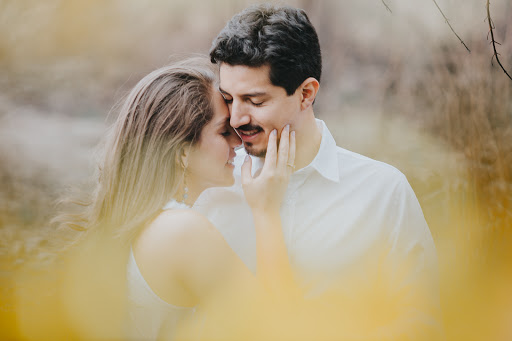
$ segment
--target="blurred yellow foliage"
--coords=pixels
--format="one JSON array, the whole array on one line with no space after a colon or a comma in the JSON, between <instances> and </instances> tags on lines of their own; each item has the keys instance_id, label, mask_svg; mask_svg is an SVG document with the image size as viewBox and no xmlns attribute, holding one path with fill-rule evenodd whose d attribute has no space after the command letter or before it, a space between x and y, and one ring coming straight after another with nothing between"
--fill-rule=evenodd
<instances>
[{"instance_id":1,"label":"blurred yellow foliage","mask_svg":"<svg viewBox=\"0 0 512 341\"><path fill-rule=\"evenodd\" d=\"M289 1L306 9L319 32L324 55L324 77L315 113L327 122L341 146L398 166L407 176L418 197L435 240L439 258L442 315L446 340L512 340L512 119L512 83L491 63L491 51L485 39L484 8L482 1L453 1L442 8L472 51L471 55L455 40L432 5L433 16L427 13L428 2L390 1L394 14L390 16L379 2ZM51 148L60 148L56 157L36 146L44 142L41 133L60 121L62 131L71 131L92 122L102 122L111 105L142 75L168 61L171 56L186 52L207 52L212 39L230 17L250 1L114 1L7 0L0 4L0 338L26 340L85 340L101 338L121 338L124 286L118 274L124 267L122 254L95 241L83 247L103 252L70 253L66 260L54 261L52 250L68 243L66 233L48 227L48 218L56 212L50 202L61 192L63 174L72 173L87 180L91 170L65 162L73 153L88 158L88 152L103 132L103 124L95 125L80 138L52 131L58 138ZM322 303L273 301L266 297L238 298L211 301L211 310L218 312L204 321L200 338L223 340L277 339L282 340L327 340L352 337L356 334L375 339L371 325L381 323L394 315L378 281L363 292L357 282L347 284L346 290L326 297ZM504 66L512 68L512 41L511 6L508 0L496 0L493 4L496 33ZM33 160L34 154L45 160L62 160L62 173L54 174ZM183 340L197 335L197 321L188 321L179 332ZM26 130L36 115L41 118L33 131ZM95 265L104 264L108 272L99 272Z\"/></svg>"}]
</instances>

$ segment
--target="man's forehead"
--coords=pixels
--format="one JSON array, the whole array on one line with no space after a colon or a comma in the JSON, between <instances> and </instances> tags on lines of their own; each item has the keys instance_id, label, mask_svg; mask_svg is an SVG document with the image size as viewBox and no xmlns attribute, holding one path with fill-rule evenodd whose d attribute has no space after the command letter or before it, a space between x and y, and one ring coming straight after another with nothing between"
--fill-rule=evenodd
<instances>
[{"instance_id":1,"label":"man's forehead","mask_svg":"<svg viewBox=\"0 0 512 341\"><path fill-rule=\"evenodd\" d=\"M220 71L219 75L220 79L220 89L225 92L248 93L258 93L265 92L265 88L272 87L269 77L270 68L266 65L255 67L251 67L243 65L230 65L223 62L220 66Z\"/></svg>"}]
</instances>

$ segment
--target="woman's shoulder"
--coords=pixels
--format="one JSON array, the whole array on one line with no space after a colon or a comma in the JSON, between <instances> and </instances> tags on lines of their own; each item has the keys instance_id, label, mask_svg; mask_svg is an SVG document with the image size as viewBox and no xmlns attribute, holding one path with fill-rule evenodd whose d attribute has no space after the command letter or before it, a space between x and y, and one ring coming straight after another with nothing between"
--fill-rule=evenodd
<instances>
[{"instance_id":1,"label":"woman's shoulder","mask_svg":"<svg viewBox=\"0 0 512 341\"><path fill-rule=\"evenodd\" d=\"M190 246L205 233L210 234L215 233L215 229L209 220L202 214L191 209L174 209L163 211L143 230L137 240L137 245L139 249L145 245L154 250L155 248L162 247L164 251L167 250L171 253L173 249L185 246ZM169 246L175 246L172 248Z\"/></svg>"},{"instance_id":2,"label":"woman's shoulder","mask_svg":"<svg viewBox=\"0 0 512 341\"><path fill-rule=\"evenodd\" d=\"M216 234L212 225L203 215L190 209L174 209L163 211L141 232L132 245L136 262L144 278L154 292L170 304L181 306L191 306L196 304L183 287L183 280L190 270L197 267L197 249L203 247L216 238L211 236Z\"/></svg>"},{"instance_id":3,"label":"woman's shoulder","mask_svg":"<svg viewBox=\"0 0 512 341\"><path fill-rule=\"evenodd\" d=\"M165 210L160 214L157 217L148 227L149 229L153 229L162 233L168 233L173 235L178 234L186 236L186 235L193 234L199 230L210 230L214 228L211 222L201 213L192 209L174 209L170 210Z\"/></svg>"}]
</instances>

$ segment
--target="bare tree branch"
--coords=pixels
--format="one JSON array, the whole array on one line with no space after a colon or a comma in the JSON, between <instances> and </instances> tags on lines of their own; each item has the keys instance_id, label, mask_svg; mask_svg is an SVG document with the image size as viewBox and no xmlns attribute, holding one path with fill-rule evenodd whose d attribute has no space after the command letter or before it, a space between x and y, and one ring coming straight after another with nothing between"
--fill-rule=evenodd
<instances>
[{"instance_id":1,"label":"bare tree branch","mask_svg":"<svg viewBox=\"0 0 512 341\"><path fill-rule=\"evenodd\" d=\"M451 25L448 19L443 12L437 3L436 0L432 0L435 4L438 9L444 18L446 23L447 23L450 28L455 35L464 46L467 50L469 52L471 52L469 48L468 47L459 36L455 31Z\"/></svg>"},{"instance_id":2,"label":"bare tree branch","mask_svg":"<svg viewBox=\"0 0 512 341\"><path fill-rule=\"evenodd\" d=\"M499 54L496 49L496 45L497 43L495 40L494 36L493 31L495 27L491 18L490 13L490 0L487 0L487 5L486 3L487 11L487 20L489 24L489 28L491 37L491 41L493 48L494 53L493 56L496 60L499 65L506 75L512 80L512 78L506 70L501 63L499 59Z\"/></svg>"},{"instance_id":3,"label":"bare tree branch","mask_svg":"<svg viewBox=\"0 0 512 341\"><path fill-rule=\"evenodd\" d=\"M391 14L392 12L390 8L386 3L384 0L381 0L381 1L386 8Z\"/></svg>"}]
</instances>

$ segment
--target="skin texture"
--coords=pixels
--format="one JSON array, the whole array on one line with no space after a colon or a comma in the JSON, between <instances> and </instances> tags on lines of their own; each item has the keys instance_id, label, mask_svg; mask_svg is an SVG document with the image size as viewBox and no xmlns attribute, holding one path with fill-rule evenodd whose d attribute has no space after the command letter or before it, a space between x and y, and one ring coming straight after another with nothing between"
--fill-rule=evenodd
<instances>
[{"instance_id":1,"label":"skin texture","mask_svg":"<svg viewBox=\"0 0 512 341\"><path fill-rule=\"evenodd\" d=\"M257 266L259 278L268 290L281 296L285 293L292 296L297 294L289 261L281 226L281 220L279 210L287 188L289 176L293 173L293 168L288 165L294 164L296 151L295 140L295 132L290 132L290 126L286 125L282 131L279 146L277 146L277 130L273 130L270 134L267 149L267 154L264 165L259 175L254 178L251 174L252 163L251 158L247 156L242 168L242 187L247 201L251 208L255 225L257 253Z\"/></svg>"},{"instance_id":2,"label":"skin texture","mask_svg":"<svg viewBox=\"0 0 512 341\"><path fill-rule=\"evenodd\" d=\"M215 288L211 281L202 279L211 279L218 273L222 279L228 277L227 269L243 269L243 264L208 220L200 214L189 210L170 210L163 212L142 232L133 245L135 258L143 276L155 293L168 303L179 306L195 306L200 300L200 295L209 295ZM192 203L205 188L216 186L231 186L234 181L232 162L235 156L234 147L241 145L241 140L229 124L229 110L219 91L212 90L214 113L212 120L203 128L198 144L184 150L181 161L186 167L186 180L189 191L189 199ZM241 277L251 276L249 272Z\"/></svg>"},{"instance_id":3,"label":"skin texture","mask_svg":"<svg viewBox=\"0 0 512 341\"><path fill-rule=\"evenodd\" d=\"M229 113L228 108L223 98L215 89L213 92L214 115L211 121L202 129L200 140L196 145L185 151L182 161L187 166L186 177L187 186L189 187L189 197L192 202L205 189L209 187L220 186L230 186L234 183L233 171L234 167L232 163L236 155L234 148L241 144L241 140L233 129L229 124Z\"/></svg>"},{"instance_id":4,"label":"skin texture","mask_svg":"<svg viewBox=\"0 0 512 341\"><path fill-rule=\"evenodd\" d=\"M256 217L255 226L257 232L258 256L258 279L253 275L229 246L220 233L204 216L193 210L172 210L164 211L143 231L134 244L134 252L137 263L144 278L155 293L168 303L179 306L193 306L207 302L213 298L253 297L255 292L262 290L261 283L268 289L278 292L284 292L283 287L289 289L293 281L283 238L279 213L279 208L292 170L286 163L294 163L295 147L295 138L287 126L281 133L283 143L277 146L277 130L268 141L269 153L260 175L253 178L250 172L251 161L247 160L243 166L242 182L245 194ZM205 144L212 148L215 144Z\"/></svg>"},{"instance_id":5,"label":"skin texture","mask_svg":"<svg viewBox=\"0 0 512 341\"><path fill-rule=\"evenodd\" d=\"M268 76L269 66L257 68L242 66L233 66L222 63L220 69L220 90L227 102L231 113L230 124L240 133L248 152L253 155L264 156L269 135L273 129L281 130L286 124L290 124L292 130L301 124L300 115L300 94L297 90L291 97L287 95L285 89L271 84ZM246 136L247 133L256 133L251 136Z\"/></svg>"},{"instance_id":6,"label":"skin texture","mask_svg":"<svg viewBox=\"0 0 512 341\"><path fill-rule=\"evenodd\" d=\"M296 90L292 95L288 96L284 88L272 84L269 77L269 66L252 67L222 63L220 67L220 84L219 89L228 105L231 116L230 121L231 126L237 130L243 140L245 149L249 154L261 157L266 156L266 148L270 133L276 128L279 133L286 125L290 125L290 131L296 131L297 154L296 159L297 169L307 165L312 161L318 150L321 139L321 133L317 127L312 106L320 85L317 80L311 77L306 79Z\"/></svg>"}]
</instances>

